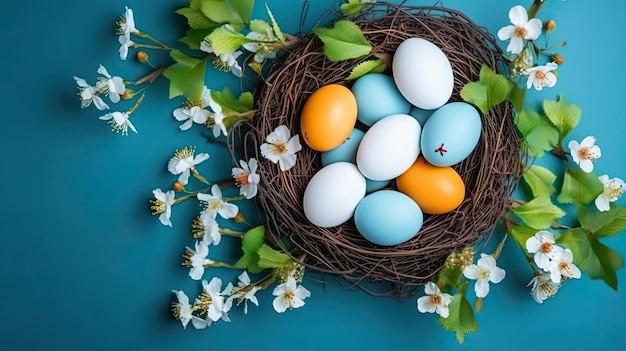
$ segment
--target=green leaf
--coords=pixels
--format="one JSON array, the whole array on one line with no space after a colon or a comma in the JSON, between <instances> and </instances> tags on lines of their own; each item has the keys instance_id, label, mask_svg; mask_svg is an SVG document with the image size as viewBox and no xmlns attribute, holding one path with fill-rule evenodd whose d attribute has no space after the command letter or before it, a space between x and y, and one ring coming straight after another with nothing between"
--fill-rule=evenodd
<instances>
[{"instance_id":1,"label":"green leaf","mask_svg":"<svg viewBox=\"0 0 626 351\"><path fill-rule=\"evenodd\" d=\"M170 56L174 59L175 63L166 69L163 74L170 81L169 94L170 98L183 95L190 101L199 101L204 87L204 80L206 69L206 61L188 56L178 50L175 49L170 52Z\"/></svg>"},{"instance_id":2,"label":"green leaf","mask_svg":"<svg viewBox=\"0 0 626 351\"><path fill-rule=\"evenodd\" d=\"M222 107L223 112L236 112L243 113L249 111L253 109L254 101L253 95L249 92L245 92L240 95L239 98L235 98L235 97L229 87L225 87L222 91L211 90L211 98L218 104Z\"/></svg>"},{"instance_id":3,"label":"green leaf","mask_svg":"<svg viewBox=\"0 0 626 351\"><path fill-rule=\"evenodd\" d=\"M271 29L271 25L267 22L263 20L255 19L251 21L249 27L251 32L264 33L269 29Z\"/></svg>"},{"instance_id":4,"label":"green leaf","mask_svg":"<svg viewBox=\"0 0 626 351\"><path fill-rule=\"evenodd\" d=\"M565 172L563 179L563 184L557 200L562 203L584 205L588 204L595 200L596 197L603 192L603 184L593 172L587 173L578 168L568 168Z\"/></svg>"},{"instance_id":5,"label":"green leaf","mask_svg":"<svg viewBox=\"0 0 626 351\"><path fill-rule=\"evenodd\" d=\"M476 105L483 113L487 113L490 109L506 100L509 90L509 81L502 75L497 73L487 66L483 64L480 72L478 81L465 84L461 90L461 97L467 102Z\"/></svg>"},{"instance_id":6,"label":"green leaf","mask_svg":"<svg viewBox=\"0 0 626 351\"><path fill-rule=\"evenodd\" d=\"M202 40L212 32L214 28L200 28L198 29L191 29L186 32L185 36L179 39L179 41L186 44L191 49L196 50L200 50L200 47Z\"/></svg>"},{"instance_id":7,"label":"green leaf","mask_svg":"<svg viewBox=\"0 0 626 351\"><path fill-rule=\"evenodd\" d=\"M577 212L577 216L582 227L597 236L604 237L614 235L626 230L626 208L613 205L611 207L608 211L601 212L596 210L592 210L587 207L578 207Z\"/></svg>"},{"instance_id":8,"label":"green leaf","mask_svg":"<svg viewBox=\"0 0 626 351\"><path fill-rule=\"evenodd\" d=\"M211 47L216 55L227 54L231 54L238 50L240 46L253 40L247 38L242 34L226 27L228 26L222 26L215 29L204 39L209 42Z\"/></svg>"},{"instance_id":9,"label":"green leaf","mask_svg":"<svg viewBox=\"0 0 626 351\"><path fill-rule=\"evenodd\" d=\"M259 266L263 268L277 268L293 262L290 256L286 254L276 250L267 245L268 244L263 244L258 250L257 252L259 256Z\"/></svg>"},{"instance_id":10,"label":"green leaf","mask_svg":"<svg viewBox=\"0 0 626 351\"><path fill-rule=\"evenodd\" d=\"M512 104L516 111L522 111L524 104L525 95L527 90L515 83L511 82L511 85L508 99Z\"/></svg>"},{"instance_id":11,"label":"green leaf","mask_svg":"<svg viewBox=\"0 0 626 351\"><path fill-rule=\"evenodd\" d=\"M372 49L372 47L364 36L361 30L356 23L348 20L340 20L335 23L333 28L326 28L320 27L313 29L314 33L321 39L324 44L324 52L330 61L338 61L361 57L369 54Z\"/></svg>"},{"instance_id":12,"label":"green leaf","mask_svg":"<svg viewBox=\"0 0 626 351\"><path fill-rule=\"evenodd\" d=\"M516 116L515 123L522 136L526 151L530 157L539 157L543 156L545 152L553 149L559 144L559 132L550 121L546 117L529 108L523 108Z\"/></svg>"},{"instance_id":13,"label":"green leaf","mask_svg":"<svg viewBox=\"0 0 626 351\"><path fill-rule=\"evenodd\" d=\"M623 258L615 251L599 242L591 233L582 228L567 229L559 236L558 242L570 248L574 256L573 263L589 276L590 279L596 280L600 279L604 281L613 289L617 291L618 283L616 270L623 268L624 264Z\"/></svg>"},{"instance_id":14,"label":"green leaf","mask_svg":"<svg viewBox=\"0 0 626 351\"><path fill-rule=\"evenodd\" d=\"M542 230L549 227L558 219L564 216L567 213L560 208L553 204L549 196L540 196L542 197L537 197L524 204L513 209L512 212L520 218L527 225L535 229Z\"/></svg>"},{"instance_id":15,"label":"green leaf","mask_svg":"<svg viewBox=\"0 0 626 351\"><path fill-rule=\"evenodd\" d=\"M452 300L448 306L449 310L449 316L446 318L438 317L438 321L445 330L452 331L456 333L457 340L459 343L463 343L465 334L467 334L478 330L478 323L475 317L473 309L471 305L465 296L468 283L467 282L460 286L459 290L452 298Z\"/></svg>"},{"instance_id":16,"label":"green leaf","mask_svg":"<svg viewBox=\"0 0 626 351\"><path fill-rule=\"evenodd\" d=\"M286 39L275 18L267 3L266 4L266 10L271 21L274 34L281 42L281 43L286 44Z\"/></svg>"},{"instance_id":17,"label":"green leaf","mask_svg":"<svg viewBox=\"0 0 626 351\"><path fill-rule=\"evenodd\" d=\"M448 289L445 288L441 291L448 292L453 288L458 288L459 285L463 276L462 270L459 265L456 265L451 268L445 268L440 271L438 275L439 279L445 282Z\"/></svg>"},{"instance_id":18,"label":"green leaf","mask_svg":"<svg viewBox=\"0 0 626 351\"><path fill-rule=\"evenodd\" d=\"M530 227L526 225L516 225L511 228L511 235L522 248L526 249L526 241L531 237L535 235L538 231L537 229Z\"/></svg>"},{"instance_id":19,"label":"green leaf","mask_svg":"<svg viewBox=\"0 0 626 351\"><path fill-rule=\"evenodd\" d=\"M583 111L577 105L571 104L567 104L562 96L559 96L558 101L545 100L543 103L543 109L547 116L553 124L559 131L560 135L560 141L562 141L569 132L578 125Z\"/></svg>"},{"instance_id":20,"label":"green leaf","mask_svg":"<svg viewBox=\"0 0 626 351\"><path fill-rule=\"evenodd\" d=\"M340 5L340 10L347 16L349 16L357 13L361 11L362 11L365 6L372 5L372 3L364 2L360 0L348 0L348 2Z\"/></svg>"},{"instance_id":21,"label":"green leaf","mask_svg":"<svg viewBox=\"0 0 626 351\"><path fill-rule=\"evenodd\" d=\"M354 80L366 74L371 73L381 73L385 70L387 66L384 60L380 59L375 59L373 60L368 60L360 63L353 68L350 74L350 76L346 79L350 80Z\"/></svg>"},{"instance_id":22,"label":"green leaf","mask_svg":"<svg viewBox=\"0 0 626 351\"><path fill-rule=\"evenodd\" d=\"M200 8L203 14L211 20L217 23L224 24L228 23L234 26L235 28L240 29L244 23L247 23L252 9L248 11L247 6L253 6L254 0L238 0L234 1L230 0L202 0ZM241 5L237 6L237 2L241 2ZM245 16L247 16L247 21L245 17Z\"/></svg>"},{"instance_id":23,"label":"green leaf","mask_svg":"<svg viewBox=\"0 0 626 351\"><path fill-rule=\"evenodd\" d=\"M242 247L243 255L235 264L236 267L244 269L248 269L251 273L258 273L265 269L259 265L260 257L258 253L259 249L264 245L265 226L257 226L247 231L242 238Z\"/></svg>"},{"instance_id":24,"label":"green leaf","mask_svg":"<svg viewBox=\"0 0 626 351\"><path fill-rule=\"evenodd\" d=\"M191 0L188 7L178 9L174 12L187 18L188 24L191 29L214 28L220 25L209 19L201 10L201 4L202 0Z\"/></svg>"},{"instance_id":25,"label":"green leaf","mask_svg":"<svg viewBox=\"0 0 626 351\"><path fill-rule=\"evenodd\" d=\"M536 165L532 165L524 172L523 177L524 180L531 190L534 197L549 196L556 193L556 189L553 184L557 177L554 173L545 167Z\"/></svg>"}]
</instances>

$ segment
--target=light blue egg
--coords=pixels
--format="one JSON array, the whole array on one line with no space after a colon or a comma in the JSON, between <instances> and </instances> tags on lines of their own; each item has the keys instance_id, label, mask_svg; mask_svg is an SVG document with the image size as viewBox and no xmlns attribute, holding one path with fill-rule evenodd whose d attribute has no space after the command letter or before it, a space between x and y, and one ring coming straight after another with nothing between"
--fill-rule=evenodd
<instances>
[{"instance_id":1,"label":"light blue egg","mask_svg":"<svg viewBox=\"0 0 626 351\"><path fill-rule=\"evenodd\" d=\"M426 122L430 116L435 110L425 110L415 106L412 106L410 111L409 114L410 115L416 119L420 124L420 126L424 126Z\"/></svg>"},{"instance_id":2,"label":"light blue egg","mask_svg":"<svg viewBox=\"0 0 626 351\"><path fill-rule=\"evenodd\" d=\"M465 102L452 102L444 105L433 112L423 127L421 138L421 152L427 161L436 166L450 166L460 162L469 156L476 146L480 138L482 124L479 113L475 107Z\"/></svg>"},{"instance_id":3,"label":"light blue egg","mask_svg":"<svg viewBox=\"0 0 626 351\"><path fill-rule=\"evenodd\" d=\"M369 193L380 190L384 188L388 185L390 184L391 180L383 180L381 181L373 180L366 178L365 177L366 183L366 193Z\"/></svg>"},{"instance_id":4,"label":"light blue egg","mask_svg":"<svg viewBox=\"0 0 626 351\"><path fill-rule=\"evenodd\" d=\"M325 152L321 152L321 158L322 166L326 166L333 163L338 162L348 162L356 164L356 156L359 145L365 133L355 127L344 142L335 148Z\"/></svg>"},{"instance_id":5,"label":"light blue egg","mask_svg":"<svg viewBox=\"0 0 626 351\"><path fill-rule=\"evenodd\" d=\"M356 208L354 215L354 219L357 230L367 240L375 244L385 246L391 246L400 244L409 240L415 236L421 228L423 223L423 213L419 206L409 196L394 190L380 190L365 196L359 203Z\"/></svg>"},{"instance_id":6,"label":"light blue egg","mask_svg":"<svg viewBox=\"0 0 626 351\"><path fill-rule=\"evenodd\" d=\"M357 119L369 127L379 120L387 116L397 114L408 114L411 108L411 104L404 98L396 86L392 77L381 73L369 73L357 79L354 83L351 89L356 99L358 108Z\"/></svg>"}]
</instances>

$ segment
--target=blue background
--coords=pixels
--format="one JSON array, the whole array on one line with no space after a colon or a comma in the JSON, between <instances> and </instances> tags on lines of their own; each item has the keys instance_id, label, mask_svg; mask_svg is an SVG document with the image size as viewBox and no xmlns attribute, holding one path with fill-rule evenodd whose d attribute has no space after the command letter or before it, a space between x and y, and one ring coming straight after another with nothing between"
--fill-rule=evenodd
<instances>
[{"instance_id":1,"label":"blue background","mask_svg":"<svg viewBox=\"0 0 626 351\"><path fill-rule=\"evenodd\" d=\"M164 227L149 213L148 202L155 187L167 188L175 178L166 172L166 163L174 149L193 144L212 157L201 168L213 179L227 178L231 164L223 147L205 142L197 128L181 133L170 113L182 100L168 100L166 80L160 80L150 88L146 102L132 118L140 134L122 137L111 132L94 107L80 110L72 75L95 81L98 64L104 64L113 74L136 79L147 69L133 60L119 61L114 23L128 6L134 9L137 27L171 44L183 33L184 20L172 11L185 5L183 0L151 1L116 0L76 1L65 0L49 1L13 1L0 15L1 43L4 59L0 74L5 83L0 98L3 111L0 139L2 150L0 233L1 300L4 320L0 333L0 350L212 349L373 350L381 349L408 350L461 349L472 350L526 349L530 348L580 350L591 349L626 350L626 291L615 292L599 281L580 280L567 282L555 298L537 306L525 287L531 276L522 264L523 258L510 241L499 264L507 270L507 278L491 290L479 315L480 331L467 336L464 345L458 345L453 334L442 330L432 315L418 314L414 298L404 301L372 297L359 291L347 291L334 284L326 287L306 279L305 286L313 293L303 308L279 315L273 312L271 290L259 293L260 307L251 306L247 316L238 309L231 311L232 324L221 322L206 330L183 329L170 315L171 289L182 289L194 297L200 287L179 264L184 247L193 243L187 226L198 211L194 204L174 208L174 228ZM555 18L558 24L553 40L566 39L569 45L560 51L567 62L560 68L558 86L543 92L542 98L555 98L559 93L583 109L583 120L569 137L578 139L595 134L604 154L595 166L599 174L626 177L623 152L626 147L624 83L626 75L623 41L626 13L624 1L550 1L539 13L542 19ZM472 19L494 33L508 22L508 10L516 1L446 0L443 4L466 12ZM297 32L303 0L267 0L285 32ZM304 23L307 31L335 0L314 0ZM235 258L236 242L225 237L225 243L212 251L211 258ZM213 89L237 85L228 74L216 74L208 84ZM626 256L626 237L619 235L604 241ZM233 279L237 273L217 268L204 275ZM255 17L266 19L262 1L257 2ZM153 55L154 63L167 63L165 56ZM619 282L626 281L626 271L618 271ZM433 4L428 1L413 1L409 4Z\"/></svg>"}]
</instances>

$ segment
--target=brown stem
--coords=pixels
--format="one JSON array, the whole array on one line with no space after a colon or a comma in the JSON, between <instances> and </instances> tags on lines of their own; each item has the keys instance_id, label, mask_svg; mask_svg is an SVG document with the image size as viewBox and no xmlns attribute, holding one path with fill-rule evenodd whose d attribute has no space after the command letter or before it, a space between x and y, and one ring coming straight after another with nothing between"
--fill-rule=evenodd
<instances>
[{"instance_id":1,"label":"brown stem","mask_svg":"<svg viewBox=\"0 0 626 351\"><path fill-rule=\"evenodd\" d=\"M163 73L163 71L167 69L169 67L159 67L147 75L134 82L135 85L146 83L146 82L150 84L154 82L155 79Z\"/></svg>"}]
</instances>

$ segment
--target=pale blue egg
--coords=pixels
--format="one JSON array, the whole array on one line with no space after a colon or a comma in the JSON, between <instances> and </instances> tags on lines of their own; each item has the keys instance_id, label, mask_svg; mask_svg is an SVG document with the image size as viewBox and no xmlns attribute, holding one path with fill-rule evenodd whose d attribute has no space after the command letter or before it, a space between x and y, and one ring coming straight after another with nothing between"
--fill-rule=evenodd
<instances>
[{"instance_id":1,"label":"pale blue egg","mask_svg":"<svg viewBox=\"0 0 626 351\"><path fill-rule=\"evenodd\" d=\"M357 101L357 119L369 127L379 120L387 116L397 114L408 114L411 108L411 104L405 99L396 86L394 80L391 76L380 73L369 73L357 79L354 83L351 89Z\"/></svg>"},{"instance_id":2,"label":"pale blue egg","mask_svg":"<svg viewBox=\"0 0 626 351\"><path fill-rule=\"evenodd\" d=\"M433 112L423 127L421 138L421 151L426 160L433 165L442 167L456 164L468 157L475 148L480 138L482 124L479 113L475 107L465 102L452 102L444 105Z\"/></svg>"},{"instance_id":3,"label":"pale blue egg","mask_svg":"<svg viewBox=\"0 0 626 351\"><path fill-rule=\"evenodd\" d=\"M380 190L365 196L359 203L356 208L354 215L354 219L357 230L367 240L375 244L385 246L391 246L400 244L407 241L416 236L423 224L423 213L419 206L411 198L404 194L394 190Z\"/></svg>"},{"instance_id":4,"label":"pale blue egg","mask_svg":"<svg viewBox=\"0 0 626 351\"><path fill-rule=\"evenodd\" d=\"M435 110L425 110L415 106L412 106L411 111L410 109L409 115L410 115L416 119L420 124L420 126L424 126L426 122L430 116Z\"/></svg>"},{"instance_id":5,"label":"pale blue egg","mask_svg":"<svg viewBox=\"0 0 626 351\"><path fill-rule=\"evenodd\" d=\"M325 152L321 152L321 160L323 167L333 163L338 162L345 162L356 163L356 156L359 145L365 133L355 127L344 142L335 148Z\"/></svg>"},{"instance_id":6,"label":"pale blue egg","mask_svg":"<svg viewBox=\"0 0 626 351\"><path fill-rule=\"evenodd\" d=\"M391 180L380 180L382 181L367 179L369 178L365 178L366 182L366 193L372 193L372 192L380 190L384 188L390 184Z\"/></svg>"}]
</instances>

